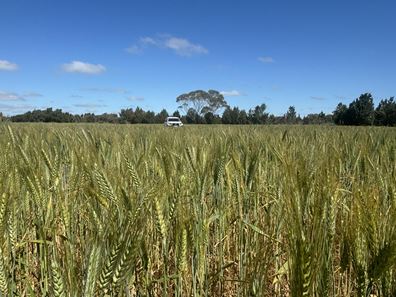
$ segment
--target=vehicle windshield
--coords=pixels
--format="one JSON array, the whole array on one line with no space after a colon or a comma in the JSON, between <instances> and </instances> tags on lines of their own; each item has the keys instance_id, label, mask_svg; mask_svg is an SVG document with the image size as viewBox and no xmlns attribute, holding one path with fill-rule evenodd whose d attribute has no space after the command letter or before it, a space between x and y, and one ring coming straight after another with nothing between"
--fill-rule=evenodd
<instances>
[{"instance_id":1,"label":"vehicle windshield","mask_svg":"<svg viewBox=\"0 0 396 297\"><path fill-rule=\"evenodd\" d=\"M167 121L170 122L178 122L181 120L178 118L168 118Z\"/></svg>"}]
</instances>

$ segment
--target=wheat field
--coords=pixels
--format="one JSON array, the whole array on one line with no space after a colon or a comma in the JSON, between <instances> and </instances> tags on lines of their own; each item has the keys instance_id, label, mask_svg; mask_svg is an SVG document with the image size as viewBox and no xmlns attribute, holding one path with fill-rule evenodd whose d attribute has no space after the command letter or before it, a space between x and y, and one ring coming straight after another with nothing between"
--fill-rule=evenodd
<instances>
[{"instance_id":1,"label":"wheat field","mask_svg":"<svg viewBox=\"0 0 396 297\"><path fill-rule=\"evenodd\" d=\"M2 124L0 131L0 296L322 296L396 296L396 128L369 128L304 126L192 126L179 129L167 129L158 125L130 125Z\"/></svg>"}]
</instances>

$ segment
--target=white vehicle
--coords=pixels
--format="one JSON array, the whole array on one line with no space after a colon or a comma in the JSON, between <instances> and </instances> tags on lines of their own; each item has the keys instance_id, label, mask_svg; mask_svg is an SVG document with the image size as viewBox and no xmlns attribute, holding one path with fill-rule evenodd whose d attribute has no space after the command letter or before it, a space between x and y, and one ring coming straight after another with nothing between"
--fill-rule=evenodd
<instances>
[{"instance_id":1,"label":"white vehicle","mask_svg":"<svg viewBox=\"0 0 396 297\"><path fill-rule=\"evenodd\" d=\"M167 117L164 123L164 126L167 127L179 127L183 126L183 124L180 119L179 117Z\"/></svg>"}]
</instances>

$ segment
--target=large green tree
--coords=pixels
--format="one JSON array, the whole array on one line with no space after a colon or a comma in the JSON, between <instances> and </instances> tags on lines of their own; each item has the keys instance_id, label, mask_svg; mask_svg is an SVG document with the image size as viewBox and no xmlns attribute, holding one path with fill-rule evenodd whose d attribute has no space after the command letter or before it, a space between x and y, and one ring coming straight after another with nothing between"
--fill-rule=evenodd
<instances>
[{"instance_id":1,"label":"large green tree","mask_svg":"<svg viewBox=\"0 0 396 297\"><path fill-rule=\"evenodd\" d=\"M344 125L346 121L347 111L348 113L348 107L344 104L340 102L333 113L333 119L335 124L338 125Z\"/></svg>"},{"instance_id":2,"label":"large green tree","mask_svg":"<svg viewBox=\"0 0 396 297\"><path fill-rule=\"evenodd\" d=\"M253 109L251 109L249 110L249 114L248 116L251 123L256 124L265 124L268 118L268 113L265 112L266 108L267 108L266 104L262 103L264 104L258 105Z\"/></svg>"},{"instance_id":3,"label":"large green tree","mask_svg":"<svg viewBox=\"0 0 396 297\"><path fill-rule=\"evenodd\" d=\"M373 98L370 93L365 93L358 98L353 101L349 106L347 116L347 120L348 124L353 125L372 125L374 117L374 109Z\"/></svg>"},{"instance_id":4,"label":"large green tree","mask_svg":"<svg viewBox=\"0 0 396 297\"><path fill-rule=\"evenodd\" d=\"M296 110L294 106L290 106L284 117L285 117L286 123L292 124L296 122L297 118L297 115Z\"/></svg>"},{"instance_id":5,"label":"large green tree","mask_svg":"<svg viewBox=\"0 0 396 297\"><path fill-rule=\"evenodd\" d=\"M370 93L366 93L359 96L359 97L349 104L349 107L341 103L339 103L336 109L333 113L333 117L335 124L344 125L372 125L374 118L374 107L373 98Z\"/></svg>"},{"instance_id":6,"label":"large green tree","mask_svg":"<svg viewBox=\"0 0 396 297\"><path fill-rule=\"evenodd\" d=\"M219 92L215 90L204 91L202 90L197 90L187 93L183 94L177 97L176 102L180 104L179 108L183 109L186 113L192 108L197 114L202 115L206 114L208 111L214 114L221 109L227 107L227 103L225 100L223 95Z\"/></svg>"},{"instance_id":7,"label":"large green tree","mask_svg":"<svg viewBox=\"0 0 396 297\"><path fill-rule=\"evenodd\" d=\"M376 125L391 126L396 126L396 103L394 100L394 96L389 99L381 100L378 106L375 111L375 117L374 122Z\"/></svg>"}]
</instances>

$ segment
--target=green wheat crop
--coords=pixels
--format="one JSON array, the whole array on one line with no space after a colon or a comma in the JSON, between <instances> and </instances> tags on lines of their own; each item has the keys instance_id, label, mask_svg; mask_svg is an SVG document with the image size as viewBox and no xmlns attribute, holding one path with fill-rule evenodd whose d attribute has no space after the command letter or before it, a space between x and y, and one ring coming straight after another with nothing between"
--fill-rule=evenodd
<instances>
[{"instance_id":1,"label":"green wheat crop","mask_svg":"<svg viewBox=\"0 0 396 297\"><path fill-rule=\"evenodd\" d=\"M155 125L127 125L1 124L0 129L0 296L318 296L396 296L396 129L388 128L269 126L198 126L170 129Z\"/></svg>"}]
</instances>

